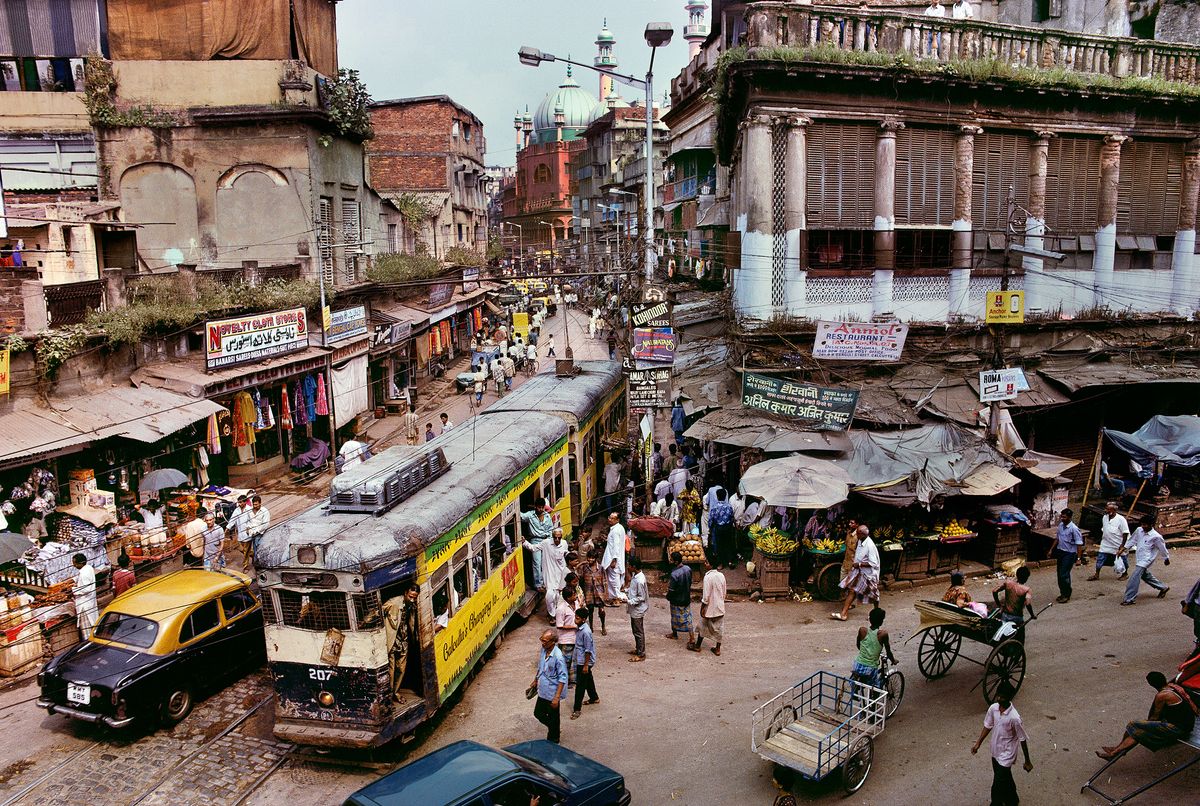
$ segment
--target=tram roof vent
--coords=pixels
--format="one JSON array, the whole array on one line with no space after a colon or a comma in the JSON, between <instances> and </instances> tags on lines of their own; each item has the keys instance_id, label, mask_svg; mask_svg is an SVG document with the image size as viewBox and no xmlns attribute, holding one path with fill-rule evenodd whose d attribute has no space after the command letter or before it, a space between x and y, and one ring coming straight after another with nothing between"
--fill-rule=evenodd
<instances>
[{"instance_id":1,"label":"tram roof vent","mask_svg":"<svg viewBox=\"0 0 1200 806\"><path fill-rule=\"evenodd\" d=\"M413 495L450 468L441 447L409 457L402 463L387 463L373 473L369 462L335 479L331 487L329 511L333 512L382 514Z\"/></svg>"}]
</instances>

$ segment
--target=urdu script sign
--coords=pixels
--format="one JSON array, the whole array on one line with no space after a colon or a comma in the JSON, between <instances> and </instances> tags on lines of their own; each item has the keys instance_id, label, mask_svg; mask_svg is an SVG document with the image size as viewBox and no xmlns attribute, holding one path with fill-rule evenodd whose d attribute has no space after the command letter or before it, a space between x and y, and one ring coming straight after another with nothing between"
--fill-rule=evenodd
<instances>
[{"instance_id":1,"label":"urdu script sign","mask_svg":"<svg viewBox=\"0 0 1200 806\"><path fill-rule=\"evenodd\" d=\"M301 308L208 321L205 325L206 369L211 370L247 364L306 349L308 345L308 334L305 308Z\"/></svg>"}]
</instances>

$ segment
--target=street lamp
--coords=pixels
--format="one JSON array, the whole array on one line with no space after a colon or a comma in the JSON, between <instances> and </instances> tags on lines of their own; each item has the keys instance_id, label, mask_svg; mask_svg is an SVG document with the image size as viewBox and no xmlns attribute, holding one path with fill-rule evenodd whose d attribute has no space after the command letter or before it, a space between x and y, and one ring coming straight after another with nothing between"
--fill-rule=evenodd
<instances>
[{"instance_id":1,"label":"street lamp","mask_svg":"<svg viewBox=\"0 0 1200 806\"><path fill-rule=\"evenodd\" d=\"M523 228L521 225L509 222L501 222L501 227L505 226L514 227L519 230L519 243L518 264L521 275L523 274L524 262L523 235Z\"/></svg>"},{"instance_id":2,"label":"street lamp","mask_svg":"<svg viewBox=\"0 0 1200 806\"><path fill-rule=\"evenodd\" d=\"M653 204L654 198L653 175L654 154L653 133L653 63L656 49L669 44L673 35L673 28L669 22L648 23L645 29L644 38L651 50L650 64L644 79L618 73L612 70L598 68L592 65L561 58L525 45L518 50L518 61L528 66L537 67L543 62L564 61L569 64L593 70L605 74L626 85L644 89L646 129L645 154L646 166L644 187L643 236L645 240L645 279L652 280L657 259L653 231Z\"/></svg>"},{"instance_id":3,"label":"street lamp","mask_svg":"<svg viewBox=\"0 0 1200 806\"><path fill-rule=\"evenodd\" d=\"M550 268L552 274L554 273L555 261L555 248L554 250L555 234L554 226L552 223L545 221L538 221L539 224L547 226L550 231L550 236L549 241L551 261Z\"/></svg>"}]
</instances>

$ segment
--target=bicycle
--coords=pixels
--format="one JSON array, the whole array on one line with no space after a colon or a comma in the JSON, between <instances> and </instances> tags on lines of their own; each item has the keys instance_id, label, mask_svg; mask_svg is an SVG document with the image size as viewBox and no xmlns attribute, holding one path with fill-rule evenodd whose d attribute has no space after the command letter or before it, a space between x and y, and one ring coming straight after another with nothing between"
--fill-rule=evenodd
<instances>
[{"instance_id":1,"label":"bicycle","mask_svg":"<svg viewBox=\"0 0 1200 806\"><path fill-rule=\"evenodd\" d=\"M895 714L899 707L903 698L906 683L903 673L894 667L898 664L892 664L884 653L880 657L879 677L883 682L881 688L886 692L885 717L890 718ZM837 707L839 712L843 712L842 706L844 702L848 706L858 694L855 690L856 685L874 685L854 674L839 687L837 698Z\"/></svg>"}]
</instances>

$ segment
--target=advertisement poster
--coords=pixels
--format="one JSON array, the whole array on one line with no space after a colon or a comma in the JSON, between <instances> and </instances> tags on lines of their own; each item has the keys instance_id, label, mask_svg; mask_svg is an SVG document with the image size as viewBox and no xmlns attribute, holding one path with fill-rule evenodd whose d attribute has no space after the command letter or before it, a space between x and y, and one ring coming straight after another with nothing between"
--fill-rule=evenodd
<instances>
[{"instance_id":1,"label":"advertisement poster","mask_svg":"<svg viewBox=\"0 0 1200 806\"><path fill-rule=\"evenodd\" d=\"M206 368L210 370L241 365L306 349L308 345L308 336L305 308L295 309L209 321L205 323L206 341Z\"/></svg>"},{"instance_id":2,"label":"advertisement poster","mask_svg":"<svg viewBox=\"0 0 1200 806\"><path fill-rule=\"evenodd\" d=\"M636 360L655 363L670 364L674 362L674 357L678 344L678 336L669 328L633 328L633 347L632 354Z\"/></svg>"},{"instance_id":3,"label":"advertisement poster","mask_svg":"<svg viewBox=\"0 0 1200 806\"><path fill-rule=\"evenodd\" d=\"M7 395L10 390L10 351L6 349L0 351L0 395Z\"/></svg>"},{"instance_id":4,"label":"advertisement poster","mask_svg":"<svg viewBox=\"0 0 1200 806\"><path fill-rule=\"evenodd\" d=\"M819 387L808 383L770 377L746 371L743 376L742 403L745 408L785 417L803 423L804 427L813 430L845 430L851 425L858 398L856 390Z\"/></svg>"},{"instance_id":5,"label":"advertisement poster","mask_svg":"<svg viewBox=\"0 0 1200 806\"><path fill-rule=\"evenodd\" d=\"M328 332L328 341L332 343L367 334L367 316L365 306L357 306L332 312Z\"/></svg>"},{"instance_id":6,"label":"advertisement poster","mask_svg":"<svg viewBox=\"0 0 1200 806\"><path fill-rule=\"evenodd\" d=\"M1024 322L1024 291L987 291L985 305L985 324L1012 324Z\"/></svg>"},{"instance_id":7,"label":"advertisement poster","mask_svg":"<svg viewBox=\"0 0 1200 806\"><path fill-rule=\"evenodd\" d=\"M670 370L666 368L657 368L644 370L633 370L628 373L627 401L630 407L647 409L656 408L665 408L670 406Z\"/></svg>"},{"instance_id":8,"label":"advertisement poster","mask_svg":"<svg viewBox=\"0 0 1200 806\"><path fill-rule=\"evenodd\" d=\"M450 283L437 283L429 286L429 297L428 306L431 308L440 308L446 306L450 301L453 296L454 290L454 284Z\"/></svg>"},{"instance_id":9,"label":"advertisement poster","mask_svg":"<svg viewBox=\"0 0 1200 806\"><path fill-rule=\"evenodd\" d=\"M900 358L908 332L907 324L891 323L840 322L822 320L818 322L813 352L813 358L837 360L873 360L894 361Z\"/></svg>"},{"instance_id":10,"label":"advertisement poster","mask_svg":"<svg viewBox=\"0 0 1200 806\"><path fill-rule=\"evenodd\" d=\"M463 292L468 293L477 290L479 287L480 268L476 267L464 267L462 270Z\"/></svg>"},{"instance_id":11,"label":"advertisement poster","mask_svg":"<svg viewBox=\"0 0 1200 806\"><path fill-rule=\"evenodd\" d=\"M1022 369L1018 368L1005 368L1003 369L980 371L979 376L979 390L980 402L987 403L1013 399L1021 392L1029 388Z\"/></svg>"},{"instance_id":12,"label":"advertisement poster","mask_svg":"<svg viewBox=\"0 0 1200 806\"><path fill-rule=\"evenodd\" d=\"M642 303L633 305L631 319L633 328L668 328L672 327L671 316L671 305L665 301L656 303Z\"/></svg>"}]
</instances>

